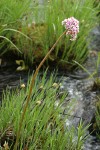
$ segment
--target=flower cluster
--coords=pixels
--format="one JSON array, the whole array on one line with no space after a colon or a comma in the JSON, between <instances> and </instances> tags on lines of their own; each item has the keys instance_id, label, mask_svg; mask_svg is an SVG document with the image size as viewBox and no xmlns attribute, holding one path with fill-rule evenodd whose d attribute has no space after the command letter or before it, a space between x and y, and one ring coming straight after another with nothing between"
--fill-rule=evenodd
<instances>
[{"instance_id":1,"label":"flower cluster","mask_svg":"<svg viewBox=\"0 0 100 150\"><path fill-rule=\"evenodd\" d=\"M63 24L66 30L67 30L66 35L70 35L71 37L70 41L71 39L72 41L76 40L77 36L77 34L79 31L79 21L73 17L69 17L71 18L66 19L63 21L62 22L62 26Z\"/></svg>"}]
</instances>

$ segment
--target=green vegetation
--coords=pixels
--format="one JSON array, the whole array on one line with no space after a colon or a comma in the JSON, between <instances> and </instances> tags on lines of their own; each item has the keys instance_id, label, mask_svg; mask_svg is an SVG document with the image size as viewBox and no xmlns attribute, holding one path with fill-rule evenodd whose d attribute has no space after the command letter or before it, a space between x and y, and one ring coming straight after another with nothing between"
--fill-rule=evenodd
<instances>
[{"instance_id":1,"label":"green vegetation","mask_svg":"<svg viewBox=\"0 0 100 150\"><path fill-rule=\"evenodd\" d=\"M96 104L96 108L95 121L94 128L98 138L100 139L100 95L98 95L98 100ZM95 79L94 87L92 88L97 89L98 92L100 92L100 76L98 75L100 66L100 52L98 52L98 56L96 68L96 72L95 70L97 77Z\"/></svg>"},{"instance_id":2,"label":"green vegetation","mask_svg":"<svg viewBox=\"0 0 100 150\"><path fill-rule=\"evenodd\" d=\"M58 38L63 32L64 28L62 27L61 22L66 18L73 16L80 21L80 32L76 41L73 42L69 40L69 38L65 36L61 40L57 45L57 46L48 59L47 62L55 63L60 67L64 68L67 67L67 69L72 68L72 66L77 64L73 64L73 60L78 62L78 63L82 64L87 57L88 51L87 46L90 39L87 40L87 36L88 37L91 30L95 25L97 21L97 19L96 15L98 11L98 4L94 5L95 0L85 0L87 1L79 0L66 0L68 1L62 0L56 0L44 1L44 5L40 5L38 1L34 1L34 2L27 0L22 1L4 0L6 1L1 0L0 3L0 28L3 26L4 29L9 28L15 29L25 34L31 38L31 40L27 39L17 32L9 31L0 32L0 35L6 37L14 43L18 49L15 48L14 45L9 44L6 40L1 40L0 47L0 54L2 55L6 52L12 53L16 53L18 55L23 58L24 56L25 61L32 64L37 63L39 63Z\"/></svg>"},{"instance_id":3,"label":"green vegetation","mask_svg":"<svg viewBox=\"0 0 100 150\"><path fill-rule=\"evenodd\" d=\"M96 68L94 74L95 75L96 75L94 86L93 88L98 89L96 90L100 90L100 78L99 74L100 64L100 52L98 52L98 58L96 64Z\"/></svg>"},{"instance_id":4,"label":"green vegetation","mask_svg":"<svg viewBox=\"0 0 100 150\"><path fill-rule=\"evenodd\" d=\"M96 113L95 117L96 119L96 123L94 124L94 128L96 132L98 138L100 139L100 95L98 98L98 102L96 104Z\"/></svg>"},{"instance_id":5,"label":"green vegetation","mask_svg":"<svg viewBox=\"0 0 100 150\"><path fill-rule=\"evenodd\" d=\"M73 150L81 150L85 139L85 134L87 127L83 128L83 125L81 121L77 129L76 127L68 126L64 125L68 118L68 116L63 116L63 111L64 111L62 106L63 102L67 95L65 91L61 97L60 94L60 85L61 84L57 83L56 78L54 78L54 74L51 75L48 79L47 81L46 77L46 73L45 72L42 78L38 76L36 80L35 85L33 88L31 99L26 112L21 130L21 134L19 142L18 149L21 150L25 148L27 148L30 150L37 149L41 149L45 150L49 149L60 150L64 149ZM1 105L0 110L0 138L1 136L0 140L3 146L6 141L6 143L11 148L9 149L13 149L14 143L15 145L16 135L19 127L19 123L23 108L24 107L26 98L31 80L30 78L26 87L27 88L17 89L11 93L7 89L6 94L3 95L2 107ZM68 102L68 106L73 105L72 102ZM70 107L67 108L68 112L69 112Z\"/></svg>"},{"instance_id":6,"label":"green vegetation","mask_svg":"<svg viewBox=\"0 0 100 150\"><path fill-rule=\"evenodd\" d=\"M64 101L67 96L66 91L61 97L60 92L60 83L56 83L56 78L53 73L48 80L45 72L42 79L41 76L37 76L38 73L45 60L47 64L56 64L57 67L61 67L63 69L71 69L75 66L79 66L83 68L89 74L90 74L81 64L86 60L88 53L87 45L90 41L89 34L91 30L97 23L98 3L95 6L95 0L52 0L48 2L45 0L44 5L40 5L38 0L33 2L32 0L16 0L18 1L10 0L1 0L0 3L0 57L6 54L10 53L11 55L15 54L25 60L16 60L17 65L21 65L16 69L24 70L28 69L27 63L36 65L41 62L41 61L52 47L57 40L60 39L53 51L50 53L49 57L45 59L43 63L40 64L40 67L37 67L36 73L33 77L34 81L33 87L31 83L32 83L33 79L29 79L27 86L24 88L17 89L11 92L7 90L3 97L2 104L0 107L0 142L5 150L10 149L14 149L23 150L27 149L31 150L36 149L48 150L46 149L55 150L80 150L82 149L86 134L85 133L88 127L89 126L84 127L83 123L81 121L77 129L71 126L66 126L66 121L68 121L68 116L63 116L63 111L64 111L62 106ZM78 37L76 41L70 41L69 37L61 36L65 30L61 24L64 19L70 17L72 16L79 20L80 24L80 31ZM72 102L68 102L68 107L66 108L69 116L71 111L70 108L74 107L74 102L70 101ZM98 70L100 62L100 54L98 55L97 66L96 71L90 76L94 78L94 75L98 73ZM96 120L99 129L100 121L98 118L100 117L99 109L97 109ZM97 77L94 83L100 87L100 81ZM23 118L22 125L20 129L20 123L22 117ZM32 86L32 94L30 94L29 90ZM27 108L24 113L25 105ZM19 133L19 128L20 130L20 136ZM63 37L61 39L59 37ZM18 137L18 141L16 140Z\"/></svg>"},{"instance_id":7,"label":"green vegetation","mask_svg":"<svg viewBox=\"0 0 100 150\"><path fill-rule=\"evenodd\" d=\"M21 36L23 39L23 35L25 39L28 38L24 33L22 33L19 29L22 23L22 21L25 17L25 13L26 14L30 12L30 6L31 0L20 1L20 0L15 1L11 0L7 0L5 1L1 0L0 3L0 54L1 56L6 53L8 53L6 52L13 54L11 53L16 53L16 52L20 53L21 56L22 52L20 49L22 47L18 47L17 43L15 41L15 36ZM30 39L26 39L28 40Z\"/></svg>"},{"instance_id":8,"label":"green vegetation","mask_svg":"<svg viewBox=\"0 0 100 150\"><path fill-rule=\"evenodd\" d=\"M86 59L88 52L87 46L88 42L86 42L86 39L91 29L95 24L96 19L95 14L96 16L96 9L93 8L93 1L89 1L89 0L83 2L82 0L80 1L77 0L73 1L67 0L67 2L63 0L57 0L59 1L54 0L54 1L52 0L50 4L49 2L49 7L47 15L47 28L46 41L49 42L47 49L53 44L54 40L58 38L59 36L63 31L63 29L61 25L60 25L62 20L71 16L73 16L79 20L80 22L80 32L76 41L75 42L71 42L69 39L69 38L64 37L60 43L58 45L55 52L55 57L60 58L60 62L64 63L65 61L65 65L67 63L73 63L73 59L74 60L82 64L82 62ZM52 15L49 14L53 13L52 14Z\"/></svg>"}]
</instances>

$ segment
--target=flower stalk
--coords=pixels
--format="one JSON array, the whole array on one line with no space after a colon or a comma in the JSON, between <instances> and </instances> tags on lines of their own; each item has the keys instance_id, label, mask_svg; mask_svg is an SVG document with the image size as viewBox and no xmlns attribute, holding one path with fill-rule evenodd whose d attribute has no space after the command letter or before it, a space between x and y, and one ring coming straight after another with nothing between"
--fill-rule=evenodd
<instances>
[{"instance_id":1,"label":"flower stalk","mask_svg":"<svg viewBox=\"0 0 100 150\"><path fill-rule=\"evenodd\" d=\"M29 93L27 97L25 106L24 106L22 115L20 120L19 127L17 134L16 141L14 148L14 150L17 150L18 143L20 136L20 134L23 122L26 111L31 97L33 87L35 83L35 80L37 76L40 69L51 53L54 49L58 43L59 41L63 36L64 34L65 36L66 32L65 30L60 36L52 47L48 52L41 62L40 63L35 72L32 78L31 85L30 83Z\"/></svg>"},{"instance_id":2,"label":"flower stalk","mask_svg":"<svg viewBox=\"0 0 100 150\"><path fill-rule=\"evenodd\" d=\"M17 131L16 141L15 143L14 150L17 150L18 143L20 136L20 134L23 122L27 108L31 97L33 87L35 83L35 80L37 76L40 69L49 56L56 46L61 38L66 34L66 35L70 35L71 37L70 41L71 39L72 41L76 40L77 36L77 34L79 31L79 21L73 17L69 17L71 18L65 19L66 20L62 21L62 25L64 25L65 29L65 30L59 37L52 47L48 52L41 62L40 63L35 72L32 78L32 80L30 84L29 93L27 97L25 106L24 106L23 110L19 124L18 133Z\"/></svg>"}]
</instances>

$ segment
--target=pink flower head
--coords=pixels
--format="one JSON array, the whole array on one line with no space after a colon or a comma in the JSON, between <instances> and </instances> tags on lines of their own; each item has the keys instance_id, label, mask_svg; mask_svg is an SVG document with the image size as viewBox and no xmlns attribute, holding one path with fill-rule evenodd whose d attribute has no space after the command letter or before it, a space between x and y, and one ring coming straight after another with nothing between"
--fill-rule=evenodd
<instances>
[{"instance_id":1,"label":"pink flower head","mask_svg":"<svg viewBox=\"0 0 100 150\"><path fill-rule=\"evenodd\" d=\"M71 39L72 41L76 40L78 32L79 32L79 21L73 17L69 17L71 18L66 19L63 21L62 22L62 26L63 24L66 30L67 30L66 35L70 35L71 37L70 41Z\"/></svg>"}]
</instances>

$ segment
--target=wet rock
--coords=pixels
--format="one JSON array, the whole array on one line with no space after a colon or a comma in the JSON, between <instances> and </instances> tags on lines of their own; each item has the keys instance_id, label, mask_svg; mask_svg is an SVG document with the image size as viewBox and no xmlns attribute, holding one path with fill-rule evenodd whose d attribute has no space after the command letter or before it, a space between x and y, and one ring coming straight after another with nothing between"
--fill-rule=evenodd
<instances>
[{"instance_id":1,"label":"wet rock","mask_svg":"<svg viewBox=\"0 0 100 150\"><path fill-rule=\"evenodd\" d=\"M100 25L97 26L97 27L92 30L91 35L93 37L89 47L90 48L93 50L100 51Z\"/></svg>"},{"instance_id":2,"label":"wet rock","mask_svg":"<svg viewBox=\"0 0 100 150\"><path fill-rule=\"evenodd\" d=\"M66 121L66 125L69 126L73 125L77 127L79 123L79 122L81 118L84 122L86 124L90 123L95 113L95 102L97 101L96 96L96 92L92 92L91 90L94 82L91 78L91 80L83 79L85 80L78 80L67 77L63 77L62 80L62 86L65 88L62 88L68 92L68 95L64 102L63 107L64 111L64 115L69 115L69 113L70 112L70 115ZM68 100L70 101L68 104ZM68 112L68 111L70 108L70 111ZM69 108L67 107L71 107Z\"/></svg>"},{"instance_id":3,"label":"wet rock","mask_svg":"<svg viewBox=\"0 0 100 150\"><path fill-rule=\"evenodd\" d=\"M85 142L83 150L100 150L100 141L97 140L96 137L92 136L89 135L87 138L86 142Z\"/></svg>"}]
</instances>

